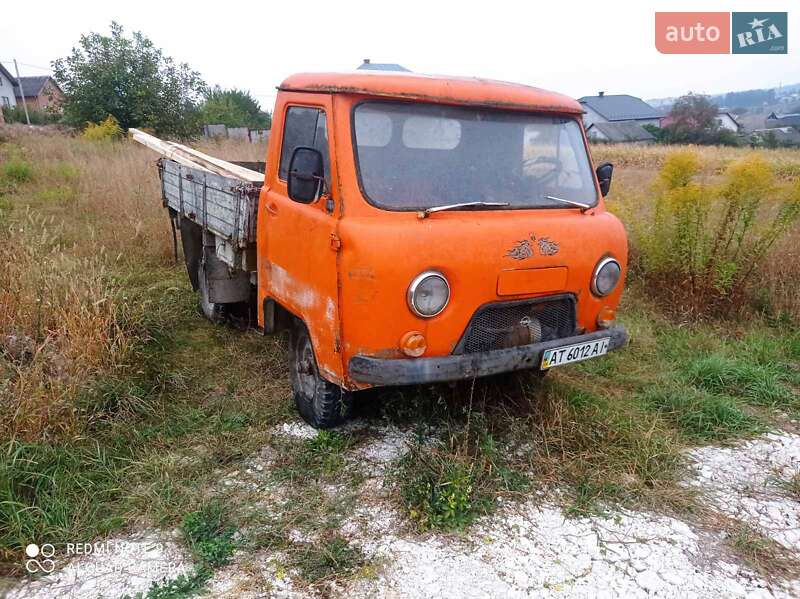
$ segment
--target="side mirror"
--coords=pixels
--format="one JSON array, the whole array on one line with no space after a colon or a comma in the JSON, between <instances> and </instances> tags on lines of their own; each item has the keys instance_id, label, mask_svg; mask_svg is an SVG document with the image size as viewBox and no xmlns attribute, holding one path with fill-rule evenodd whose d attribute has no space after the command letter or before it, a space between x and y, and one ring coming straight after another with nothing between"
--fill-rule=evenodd
<instances>
[{"instance_id":1,"label":"side mirror","mask_svg":"<svg viewBox=\"0 0 800 599\"><path fill-rule=\"evenodd\" d=\"M303 203L311 203L317 200L321 194L324 177L323 157L319 150L309 147L298 146L294 150L289 164L288 183L288 195L292 200Z\"/></svg>"},{"instance_id":2,"label":"side mirror","mask_svg":"<svg viewBox=\"0 0 800 599\"><path fill-rule=\"evenodd\" d=\"M613 172L613 164L605 162L597 167L596 172L597 177L602 196L604 197L609 193Z\"/></svg>"}]
</instances>

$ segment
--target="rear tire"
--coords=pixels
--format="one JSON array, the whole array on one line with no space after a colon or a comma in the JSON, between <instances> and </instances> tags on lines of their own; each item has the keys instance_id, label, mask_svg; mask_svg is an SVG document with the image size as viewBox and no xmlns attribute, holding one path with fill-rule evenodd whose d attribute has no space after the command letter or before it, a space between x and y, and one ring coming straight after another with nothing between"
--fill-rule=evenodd
<instances>
[{"instance_id":1,"label":"rear tire","mask_svg":"<svg viewBox=\"0 0 800 599\"><path fill-rule=\"evenodd\" d=\"M328 381L320 376L310 337L306 328L301 321L296 321L290 330L289 347L289 357L290 375L296 406L303 419L315 428L324 429L333 428L347 420L352 410L353 397L351 393Z\"/></svg>"}]
</instances>

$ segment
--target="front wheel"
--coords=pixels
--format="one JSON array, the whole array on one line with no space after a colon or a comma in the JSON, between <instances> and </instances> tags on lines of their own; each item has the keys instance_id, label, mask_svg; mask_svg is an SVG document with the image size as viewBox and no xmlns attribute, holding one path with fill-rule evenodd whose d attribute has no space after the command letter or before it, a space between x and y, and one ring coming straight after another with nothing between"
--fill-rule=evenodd
<instances>
[{"instance_id":1,"label":"front wheel","mask_svg":"<svg viewBox=\"0 0 800 599\"><path fill-rule=\"evenodd\" d=\"M296 406L303 419L315 428L325 429L334 427L342 423L349 417L352 407L352 397L351 393L324 379L320 376L310 337L306 328L301 322L296 321L290 330L289 349L290 375Z\"/></svg>"}]
</instances>

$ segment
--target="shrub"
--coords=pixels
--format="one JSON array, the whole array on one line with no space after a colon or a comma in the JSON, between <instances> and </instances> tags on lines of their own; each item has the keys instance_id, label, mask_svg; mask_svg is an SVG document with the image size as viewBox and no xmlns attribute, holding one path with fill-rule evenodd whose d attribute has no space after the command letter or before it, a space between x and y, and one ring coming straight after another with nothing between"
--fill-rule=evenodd
<instances>
[{"instance_id":1,"label":"shrub","mask_svg":"<svg viewBox=\"0 0 800 599\"><path fill-rule=\"evenodd\" d=\"M800 180L788 186L780 186L770 165L758 155L754 154L734 162L726 169L722 186L715 187L697 180L700 172L700 162L694 151L673 152L667 157L654 185L656 199L653 219L649 226L633 228L641 255L641 267L650 282L667 290L671 301L696 313L717 309L727 309L743 296L771 247L791 229L800 217Z\"/></svg>"},{"instance_id":2,"label":"shrub","mask_svg":"<svg viewBox=\"0 0 800 599\"><path fill-rule=\"evenodd\" d=\"M88 122L82 136L86 139L97 141L104 141L116 139L123 135L123 131L114 115L109 114L105 120L99 123Z\"/></svg>"},{"instance_id":3,"label":"shrub","mask_svg":"<svg viewBox=\"0 0 800 599\"><path fill-rule=\"evenodd\" d=\"M45 111L28 109L28 118L31 125L42 125L56 123L62 119L60 114ZM17 105L13 107L3 107L2 111L4 118L7 123L27 123L24 109L22 105Z\"/></svg>"},{"instance_id":4,"label":"shrub","mask_svg":"<svg viewBox=\"0 0 800 599\"><path fill-rule=\"evenodd\" d=\"M185 538L190 547L195 558L199 560L202 564L214 568L223 566L228 563L235 548L233 541L233 535L234 529L225 522L225 509L220 503L214 502L204 506L201 510L189 513L184 516L181 528Z\"/></svg>"},{"instance_id":5,"label":"shrub","mask_svg":"<svg viewBox=\"0 0 800 599\"><path fill-rule=\"evenodd\" d=\"M472 422L464 430L446 435L439 443L427 444L418 439L410 448L409 452L397 462L393 478L399 490L402 505L420 530L435 528L461 529L468 525L477 517L491 512L496 505L496 497L528 489L528 477L512 465L507 447L499 447L497 441L488 431L481 415L474 412Z\"/></svg>"},{"instance_id":6,"label":"shrub","mask_svg":"<svg viewBox=\"0 0 800 599\"><path fill-rule=\"evenodd\" d=\"M4 178L15 183L22 183L30 181L33 177L33 170L31 165L27 162L18 158L11 158L2 165L2 174Z\"/></svg>"}]
</instances>

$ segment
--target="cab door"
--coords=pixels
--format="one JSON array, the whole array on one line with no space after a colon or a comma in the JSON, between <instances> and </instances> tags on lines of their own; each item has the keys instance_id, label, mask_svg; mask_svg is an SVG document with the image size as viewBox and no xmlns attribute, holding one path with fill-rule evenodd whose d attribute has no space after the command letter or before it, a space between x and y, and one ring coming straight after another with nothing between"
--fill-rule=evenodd
<instances>
[{"instance_id":1,"label":"cab door","mask_svg":"<svg viewBox=\"0 0 800 599\"><path fill-rule=\"evenodd\" d=\"M271 298L303 321L309 331L320 372L330 382L341 383L343 371L340 351L337 260L338 245L337 240L338 198L331 192L337 188L332 120L332 103L329 95L282 92L276 106L272 130L274 135L281 135L280 144L272 144L268 161L267 184L262 192L259 205L259 247L266 249L259 252L259 305L263 306L266 299ZM290 160L295 149L300 146L317 148L322 154L324 167L324 183L320 197L308 203L293 200L288 196L287 181Z\"/></svg>"}]
</instances>

